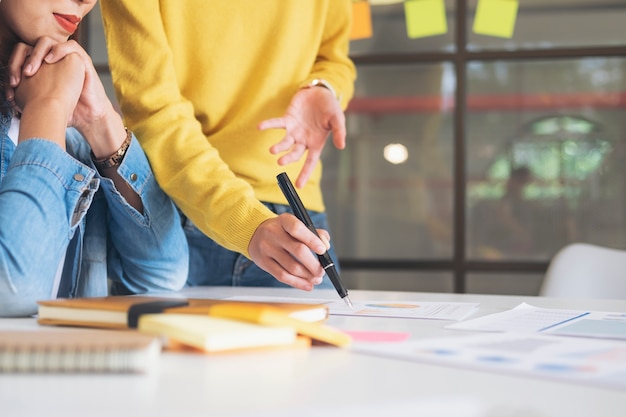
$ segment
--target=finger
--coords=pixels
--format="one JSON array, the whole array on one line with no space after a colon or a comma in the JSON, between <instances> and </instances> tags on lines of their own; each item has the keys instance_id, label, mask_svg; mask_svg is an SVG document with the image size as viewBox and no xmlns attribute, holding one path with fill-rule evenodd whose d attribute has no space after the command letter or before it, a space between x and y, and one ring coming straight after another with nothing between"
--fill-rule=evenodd
<instances>
[{"instance_id":1,"label":"finger","mask_svg":"<svg viewBox=\"0 0 626 417\"><path fill-rule=\"evenodd\" d=\"M294 145L295 141L291 135L286 135L281 141L275 144L271 147L270 148L270 153L275 154L276 154L287 151L288 150Z\"/></svg>"},{"instance_id":2,"label":"finger","mask_svg":"<svg viewBox=\"0 0 626 417\"><path fill-rule=\"evenodd\" d=\"M317 257L307 243L306 240L312 238L316 249L320 250L320 243L324 245L323 241L307 228L305 224L292 215L285 213L279 217L281 225L283 236L279 235L265 251L266 254L271 257L290 275L308 280L309 281L323 274L323 270Z\"/></svg>"},{"instance_id":3,"label":"finger","mask_svg":"<svg viewBox=\"0 0 626 417\"><path fill-rule=\"evenodd\" d=\"M270 274L275 277L278 281L295 288L306 291L311 291L314 287L313 283L310 281L294 275L289 273L280 263L272 259L263 269Z\"/></svg>"},{"instance_id":4,"label":"finger","mask_svg":"<svg viewBox=\"0 0 626 417\"><path fill-rule=\"evenodd\" d=\"M59 61L69 54L75 53L79 55L83 61L87 63L87 61L91 62L91 59L86 52L77 42L73 40L68 41L63 43L56 44L49 48L48 52L44 58L45 62L50 63L55 63Z\"/></svg>"},{"instance_id":5,"label":"finger","mask_svg":"<svg viewBox=\"0 0 626 417\"><path fill-rule=\"evenodd\" d=\"M284 248L276 254L275 261L279 263L288 275L294 277L310 282L324 273L324 271L318 259L308 247L297 241L293 240L288 246Z\"/></svg>"},{"instance_id":6,"label":"finger","mask_svg":"<svg viewBox=\"0 0 626 417\"><path fill-rule=\"evenodd\" d=\"M16 87L21 81L22 71L25 62L32 49L32 47L23 43L18 43L14 48L9 59L8 64L9 85L12 87Z\"/></svg>"},{"instance_id":7,"label":"finger","mask_svg":"<svg viewBox=\"0 0 626 417\"><path fill-rule=\"evenodd\" d=\"M265 221L256 230L250 242L249 250L251 258L258 266L272 275L279 281L299 289L311 290L323 275L324 271L311 248L320 250L324 253L324 243L296 217L290 214L284 213L275 218ZM307 239L313 241L307 243Z\"/></svg>"},{"instance_id":8,"label":"finger","mask_svg":"<svg viewBox=\"0 0 626 417\"><path fill-rule=\"evenodd\" d=\"M314 284L318 278L323 276L324 272L318 260L308 248L300 242L291 237L281 226L282 233L277 235L271 242L266 239L260 242L259 253L262 256L252 256L256 264L261 268L272 275L279 281L291 286L301 289L308 290L312 289Z\"/></svg>"},{"instance_id":9,"label":"finger","mask_svg":"<svg viewBox=\"0 0 626 417\"><path fill-rule=\"evenodd\" d=\"M306 146L300 143L297 143L291 148L290 152L284 155L278 160L278 164L282 166L295 162L301 159L304 154L306 150Z\"/></svg>"},{"instance_id":10,"label":"finger","mask_svg":"<svg viewBox=\"0 0 626 417\"><path fill-rule=\"evenodd\" d=\"M296 188L302 188L306 184L313 172L320 158L321 151L313 151L310 148L305 162L296 180Z\"/></svg>"},{"instance_id":11,"label":"finger","mask_svg":"<svg viewBox=\"0 0 626 417\"><path fill-rule=\"evenodd\" d=\"M285 118L272 118L274 119L269 119L261 122L258 126L259 131L260 130L273 129L277 128L286 129L286 124L287 122Z\"/></svg>"},{"instance_id":12,"label":"finger","mask_svg":"<svg viewBox=\"0 0 626 417\"><path fill-rule=\"evenodd\" d=\"M341 112L340 115L333 117L330 122L332 129L333 142L336 148L341 150L345 148L346 135L345 118Z\"/></svg>"},{"instance_id":13,"label":"finger","mask_svg":"<svg viewBox=\"0 0 626 417\"><path fill-rule=\"evenodd\" d=\"M24 62L23 68L23 72L25 76L31 76L37 73L41 66L44 61L44 59L49 52L52 47L55 43L51 38L41 37L37 42L30 52L30 53L26 58Z\"/></svg>"},{"instance_id":14,"label":"finger","mask_svg":"<svg viewBox=\"0 0 626 417\"><path fill-rule=\"evenodd\" d=\"M312 251L317 254L324 254L326 250L324 242L301 221L298 218L291 214L286 213L279 216L281 227L291 236L296 240L304 244Z\"/></svg>"},{"instance_id":15,"label":"finger","mask_svg":"<svg viewBox=\"0 0 626 417\"><path fill-rule=\"evenodd\" d=\"M324 229L316 229L319 237L324 242L327 251L329 250L331 246L330 243L330 234Z\"/></svg>"}]
</instances>

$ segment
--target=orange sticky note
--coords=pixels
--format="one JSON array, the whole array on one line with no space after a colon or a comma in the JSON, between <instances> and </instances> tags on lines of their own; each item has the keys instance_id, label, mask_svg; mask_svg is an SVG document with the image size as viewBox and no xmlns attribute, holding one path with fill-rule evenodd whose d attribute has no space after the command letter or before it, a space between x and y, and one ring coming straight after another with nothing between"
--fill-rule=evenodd
<instances>
[{"instance_id":1,"label":"orange sticky note","mask_svg":"<svg viewBox=\"0 0 626 417\"><path fill-rule=\"evenodd\" d=\"M371 38L373 34L371 12L371 7L368 1L352 2L353 14L353 21L350 36L350 40Z\"/></svg>"},{"instance_id":2,"label":"orange sticky note","mask_svg":"<svg viewBox=\"0 0 626 417\"><path fill-rule=\"evenodd\" d=\"M411 0L404 3L407 34L409 38L418 38L444 34L447 32L447 24L444 0Z\"/></svg>"},{"instance_id":3,"label":"orange sticky note","mask_svg":"<svg viewBox=\"0 0 626 417\"><path fill-rule=\"evenodd\" d=\"M511 38L513 35L517 14L519 4L518 0L479 0L477 5L473 28L474 33L479 34L507 38Z\"/></svg>"}]
</instances>

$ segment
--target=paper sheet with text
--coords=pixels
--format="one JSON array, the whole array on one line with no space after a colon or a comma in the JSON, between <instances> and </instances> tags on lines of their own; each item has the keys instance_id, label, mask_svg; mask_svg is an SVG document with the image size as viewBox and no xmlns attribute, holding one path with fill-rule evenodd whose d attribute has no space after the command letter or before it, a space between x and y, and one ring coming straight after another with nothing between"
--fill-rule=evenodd
<instances>
[{"instance_id":1,"label":"paper sheet with text","mask_svg":"<svg viewBox=\"0 0 626 417\"><path fill-rule=\"evenodd\" d=\"M324 304L328 306L330 315L362 316L375 317L404 318L450 320L462 320L478 309L479 303L457 302L433 302L411 301L364 301L352 300L353 308L348 307L342 300L333 300L292 298L288 297L238 296L230 299L246 301L300 302L301 303Z\"/></svg>"},{"instance_id":2,"label":"paper sheet with text","mask_svg":"<svg viewBox=\"0 0 626 417\"><path fill-rule=\"evenodd\" d=\"M490 332L539 332L547 334L626 340L626 313L616 312L606 312L579 310L553 309L535 307L526 303L522 303L513 309L463 322L447 325L446 328L451 329Z\"/></svg>"},{"instance_id":3,"label":"paper sheet with text","mask_svg":"<svg viewBox=\"0 0 626 417\"><path fill-rule=\"evenodd\" d=\"M524 375L534 377L602 386L622 390L626 389L626 344L622 341L577 338L531 333L491 333L469 334L460 333L455 337L451 337L409 341L402 343L355 343L352 347L353 351L396 359L472 369L483 371Z\"/></svg>"}]
</instances>

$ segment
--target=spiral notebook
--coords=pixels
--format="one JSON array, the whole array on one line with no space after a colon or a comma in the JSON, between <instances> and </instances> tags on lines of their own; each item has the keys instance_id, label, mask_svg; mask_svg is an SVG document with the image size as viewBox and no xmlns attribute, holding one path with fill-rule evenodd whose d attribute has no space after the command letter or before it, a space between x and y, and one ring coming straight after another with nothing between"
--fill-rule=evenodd
<instances>
[{"instance_id":1,"label":"spiral notebook","mask_svg":"<svg viewBox=\"0 0 626 417\"><path fill-rule=\"evenodd\" d=\"M146 373L154 367L161 351L161 341L156 337L133 331L82 329L80 330L43 331L0 331L0 373Z\"/></svg>"}]
</instances>

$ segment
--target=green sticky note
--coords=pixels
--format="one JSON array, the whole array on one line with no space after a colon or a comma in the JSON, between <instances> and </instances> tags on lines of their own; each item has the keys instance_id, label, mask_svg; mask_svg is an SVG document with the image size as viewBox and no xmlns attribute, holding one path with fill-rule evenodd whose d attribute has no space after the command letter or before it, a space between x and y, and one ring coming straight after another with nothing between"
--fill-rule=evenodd
<instances>
[{"instance_id":1,"label":"green sticky note","mask_svg":"<svg viewBox=\"0 0 626 417\"><path fill-rule=\"evenodd\" d=\"M477 5L473 28L474 33L479 34L507 38L511 38L513 35L518 9L519 0L479 0Z\"/></svg>"},{"instance_id":2,"label":"green sticky note","mask_svg":"<svg viewBox=\"0 0 626 417\"><path fill-rule=\"evenodd\" d=\"M408 38L417 38L443 34L447 33L447 24L444 0L411 0L404 3L407 32Z\"/></svg>"}]
</instances>

